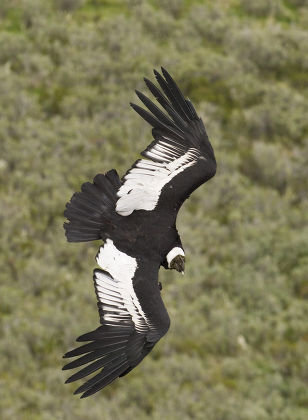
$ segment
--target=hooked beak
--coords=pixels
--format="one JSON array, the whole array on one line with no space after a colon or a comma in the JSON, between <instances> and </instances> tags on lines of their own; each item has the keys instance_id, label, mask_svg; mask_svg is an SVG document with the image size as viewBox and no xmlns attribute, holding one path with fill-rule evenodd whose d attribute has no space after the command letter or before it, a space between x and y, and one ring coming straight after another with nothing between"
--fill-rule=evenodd
<instances>
[{"instance_id":1,"label":"hooked beak","mask_svg":"<svg viewBox=\"0 0 308 420\"><path fill-rule=\"evenodd\" d=\"M183 275L184 275L185 265L185 257L181 255L176 255L178 256L174 257L170 264L170 269L174 269L181 273Z\"/></svg>"}]
</instances>

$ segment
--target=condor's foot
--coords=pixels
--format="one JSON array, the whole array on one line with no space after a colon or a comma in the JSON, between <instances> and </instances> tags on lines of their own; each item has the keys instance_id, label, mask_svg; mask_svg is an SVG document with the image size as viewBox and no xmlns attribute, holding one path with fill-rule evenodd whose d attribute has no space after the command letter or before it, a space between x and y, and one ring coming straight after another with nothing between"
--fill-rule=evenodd
<instances>
[{"instance_id":1,"label":"condor's foot","mask_svg":"<svg viewBox=\"0 0 308 420\"><path fill-rule=\"evenodd\" d=\"M158 287L161 292L162 289L162 283L160 282L158 282Z\"/></svg>"}]
</instances>

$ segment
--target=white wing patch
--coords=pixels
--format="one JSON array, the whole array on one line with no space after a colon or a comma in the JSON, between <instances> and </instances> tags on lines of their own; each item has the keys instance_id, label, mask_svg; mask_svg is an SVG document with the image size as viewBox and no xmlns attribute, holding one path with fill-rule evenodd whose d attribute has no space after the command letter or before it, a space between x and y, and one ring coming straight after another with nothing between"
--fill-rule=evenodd
<instances>
[{"instance_id":1,"label":"white wing patch","mask_svg":"<svg viewBox=\"0 0 308 420\"><path fill-rule=\"evenodd\" d=\"M136 259L118 250L109 238L106 242L100 249L96 257L97 264L104 270L111 274L112 278L106 273L100 272L98 269L95 273L95 282L98 298L102 305L102 309L108 312L104 314L105 323L124 321L132 319L138 332L143 333L148 330L150 324L142 309L134 290L132 281L137 267L137 263Z\"/></svg>"},{"instance_id":2,"label":"white wing patch","mask_svg":"<svg viewBox=\"0 0 308 420\"><path fill-rule=\"evenodd\" d=\"M163 188L168 182L178 174L196 163L201 153L196 148L190 148L183 154L184 151L182 146L174 142L175 141L166 137L164 139L171 141L171 144L163 141L159 141L149 150L145 152L145 156L153 160L142 159L124 176L125 181L118 191L117 194L119 198L116 205L116 212L123 216L128 216L135 210L153 210L156 206Z\"/></svg>"}]
</instances>

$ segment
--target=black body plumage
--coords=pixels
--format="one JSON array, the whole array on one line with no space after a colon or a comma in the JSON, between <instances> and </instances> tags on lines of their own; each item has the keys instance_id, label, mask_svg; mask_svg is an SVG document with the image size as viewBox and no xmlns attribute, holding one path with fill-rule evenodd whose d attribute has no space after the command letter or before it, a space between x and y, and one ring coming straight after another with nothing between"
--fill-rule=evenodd
<instances>
[{"instance_id":1,"label":"black body plumage","mask_svg":"<svg viewBox=\"0 0 308 420\"><path fill-rule=\"evenodd\" d=\"M87 182L81 186L81 191L73 195L64 213L68 221L64 225L68 242L78 242L102 239L106 244L99 249L97 262L101 269L94 269L94 284L97 296L101 327L76 339L88 343L65 354L64 358L79 357L62 368L69 369L85 366L66 381L73 382L99 370L95 375L75 391L85 397L97 392L118 377L123 376L136 366L152 349L157 341L167 332L170 322L169 317L162 300L158 280L159 267L181 269L184 259L184 252L176 227L177 213L182 204L196 188L214 176L216 169L215 156L204 127L191 102L185 98L167 71L162 68L162 75L154 71L160 89L148 79L143 79L161 107L157 106L141 92L135 91L147 110L131 103L132 108L153 127L152 131L154 140L142 153L143 158L137 161L121 180L115 170L95 176L93 183Z\"/></svg>"}]
</instances>

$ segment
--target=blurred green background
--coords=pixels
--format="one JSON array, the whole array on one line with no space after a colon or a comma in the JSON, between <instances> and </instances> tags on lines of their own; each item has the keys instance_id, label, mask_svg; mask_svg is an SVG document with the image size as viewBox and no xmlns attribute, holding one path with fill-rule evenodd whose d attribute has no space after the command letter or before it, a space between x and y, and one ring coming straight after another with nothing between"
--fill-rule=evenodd
<instances>
[{"instance_id":1,"label":"blurred green background","mask_svg":"<svg viewBox=\"0 0 308 420\"><path fill-rule=\"evenodd\" d=\"M1 238L0 269L0 419L43 420L65 419L96 420L144 419L165 420L303 420L308 418L308 333L307 329L308 309L308 118L308 0L219 0L215 1L155 0L0 0L0 208ZM196 191L180 212L178 226L187 255L186 277L162 269L163 297L171 318L171 330L137 369L90 399L81 400L72 394L77 384L63 385L68 373L61 371L63 353L72 348L76 337L97 327L98 319L92 276L98 243L67 244L62 227L64 205L79 186L99 173L115 167L122 175L151 140L150 128L127 104L135 99L134 88L145 91L142 76L152 77L152 68L164 65L194 103L205 124L217 156L218 168L216 177Z\"/></svg>"}]
</instances>

